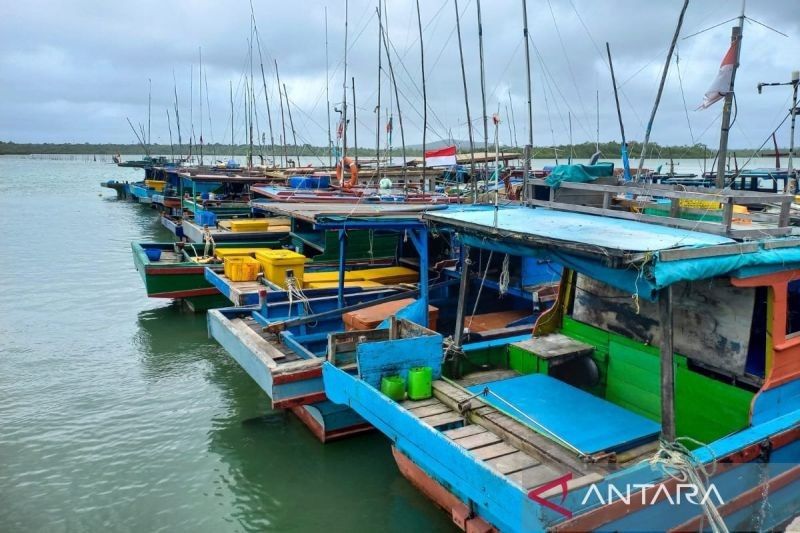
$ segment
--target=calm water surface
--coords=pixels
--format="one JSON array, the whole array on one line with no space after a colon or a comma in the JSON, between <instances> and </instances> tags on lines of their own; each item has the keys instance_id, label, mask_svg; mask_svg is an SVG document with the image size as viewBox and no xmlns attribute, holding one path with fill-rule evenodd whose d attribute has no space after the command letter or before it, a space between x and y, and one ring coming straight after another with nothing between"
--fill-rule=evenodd
<instances>
[{"instance_id":1,"label":"calm water surface","mask_svg":"<svg viewBox=\"0 0 800 533\"><path fill-rule=\"evenodd\" d=\"M377 433L323 446L293 417L269 409L268 398L213 340L207 339L204 315L192 315L165 301L147 299L130 255L131 240L171 240L149 207L114 201L112 191L99 188L99 181L111 178L138 180L143 172L98 162L47 161L0 157L0 452L0 531L306 531L450 531L449 519L400 476L391 457L389 442Z\"/></svg>"}]
</instances>

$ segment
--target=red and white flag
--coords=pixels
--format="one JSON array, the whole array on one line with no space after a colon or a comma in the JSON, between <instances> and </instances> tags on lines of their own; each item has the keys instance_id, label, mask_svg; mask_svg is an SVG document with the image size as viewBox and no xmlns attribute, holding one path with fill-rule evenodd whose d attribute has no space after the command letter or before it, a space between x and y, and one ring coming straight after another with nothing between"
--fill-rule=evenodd
<instances>
[{"instance_id":1,"label":"red and white flag","mask_svg":"<svg viewBox=\"0 0 800 533\"><path fill-rule=\"evenodd\" d=\"M717 75L706 93L705 92L703 103L696 109L705 109L709 107L726 96L730 89L730 84L734 66L736 59L736 44L732 43L724 57Z\"/></svg>"},{"instance_id":2,"label":"red and white flag","mask_svg":"<svg viewBox=\"0 0 800 533\"><path fill-rule=\"evenodd\" d=\"M456 164L456 145L451 146L435 150L430 150L425 152L426 166L430 167L437 166L452 166Z\"/></svg>"}]
</instances>

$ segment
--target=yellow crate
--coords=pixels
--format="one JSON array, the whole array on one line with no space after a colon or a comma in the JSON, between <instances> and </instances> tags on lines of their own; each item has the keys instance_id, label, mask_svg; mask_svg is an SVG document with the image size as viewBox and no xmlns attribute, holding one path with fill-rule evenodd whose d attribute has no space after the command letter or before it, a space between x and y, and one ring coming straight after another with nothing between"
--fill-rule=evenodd
<instances>
[{"instance_id":1,"label":"yellow crate","mask_svg":"<svg viewBox=\"0 0 800 533\"><path fill-rule=\"evenodd\" d=\"M356 287L365 288L376 288L383 287L383 285L377 282L361 280L356 280L354 281L345 281L344 286L346 288ZM327 282L316 282L306 283L304 288L311 289L338 288L338 281L329 281Z\"/></svg>"},{"instance_id":2,"label":"yellow crate","mask_svg":"<svg viewBox=\"0 0 800 533\"><path fill-rule=\"evenodd\" d=\"M259 231L266 231L269 227L269 221L266 219L245 219L241 220L231 220L229 224L231 231L236 232Z\"/></svg>"},{"instance_id":3,"label":"yellow crate","mask_svg":"<svg viewBox=\"0 0 800 533\"><path fill-rule=\"evenodd\" d=\"M360 275L364 280L377 282L384 284L407 283L416 282L418 279L418 272L406 267L398 266L393 267L388 267L369 269L359 271Z\"/></svg>"},{"instance_id":4,"label":"yellow crate","mask_svg":"<svg viewBox=\"0 0 800 533\"><path fill-rule=\"evenodd\" d=\"M679 206L682 208L693 208L697 209L718 210L722 208L721 204L718 202L704 200L694 199L679 199Z\"/></svg>"},{"instance_id":5,"label":"yellow crate","mask_svg":"<svg viewBox=\"0 0 800 533\"><path fill-rule=\"evenodd\" d=\"M148 188L152 188L158 192L163 192L166 186L167 182L160 180L145 180L145 184Z\"/></svg>"},{"instance_id":6,"label":"yellow crate","mask_svg":"<svg viewBox=\"0 0 800 533\"><path fill-rule=\"evenodd\" d=\"M266 278L273 283L281 287L286 287L286 271L291 269L295 278L298 282L302 283L304 275L304 268L307 258L301 254L290 250L279 249L277 250L267 250L256 252L255 257L261 264Z\"/></svg>"},{"instance_id":7,"label":"yellow crate","mask_svg":"<svg viewBox=\"0 0 800 533\"><path fill-rule=\"evenodd\" d=\"M224 259L224 274L232 281L253 281L257 279L259 272L261 268L261 264L256 260L247 256L231 256Z\"/></svg>"}]
</instances>

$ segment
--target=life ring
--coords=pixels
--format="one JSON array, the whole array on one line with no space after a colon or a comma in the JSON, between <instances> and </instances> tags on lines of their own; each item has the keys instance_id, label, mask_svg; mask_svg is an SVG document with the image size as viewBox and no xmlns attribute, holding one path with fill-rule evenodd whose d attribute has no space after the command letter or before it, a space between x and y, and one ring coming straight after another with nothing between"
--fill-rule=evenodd
<instances>
[{"instance_id":1,"label":"life ring","mask_svg":"<svg viewBox=\"0 0 800 533\"><path fill-rule=\"evenodd\" d=\"M336 164L335 170L335 174L339 184L344 188L351 188L357 186L358 171L358 167L352 158L345 156ZM350 175L350 179L348 183L345 183L343 179L343 166L348 165Z\"/></svg>"}]
</instances>

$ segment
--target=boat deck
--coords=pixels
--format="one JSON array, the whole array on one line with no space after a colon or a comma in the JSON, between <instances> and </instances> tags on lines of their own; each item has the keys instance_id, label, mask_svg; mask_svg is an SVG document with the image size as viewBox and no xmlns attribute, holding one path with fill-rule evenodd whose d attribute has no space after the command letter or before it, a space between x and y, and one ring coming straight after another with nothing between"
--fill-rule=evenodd
<instances>
[{"instance_id":1,"label":"boat deck","mask_svg":"<svg viewBox=\"0 0 800 533\"><path fill-rule=\"evenodd\" d=\"M270 289L259 281L243 281L239 282L230 280L222 271L218 271L208 268L205 271L205 279L215 287L236 306L254 305L258 303L258 291L261 289Z\"/></svg>"},{"instance_id":2,"label":"boat deck","mask_svg":"<svg viewBox=\"0 0 800 533\"><path fill-rule=\"evenodd\" d=\"M461 447L475 459L506 478L522 490L528 491L569 474L573 476L570 487L580 486L599 480L615 466L608 461L611 456L605 455L593 458L581 457L565 447L535 431L525 424L470 392L467 388L480 387L488 383L520 377L516 372L509 370L494 370L474 373L454 383L438 380L433 381L433 397L426 400L401 402L401 406L425 424L439 430L455 444ZM658 446L654 438L644 443L613 456L617 464L633 462L653 451ZM591 428L582 428L590 433Z\"/></svg>"}]
</instances>

